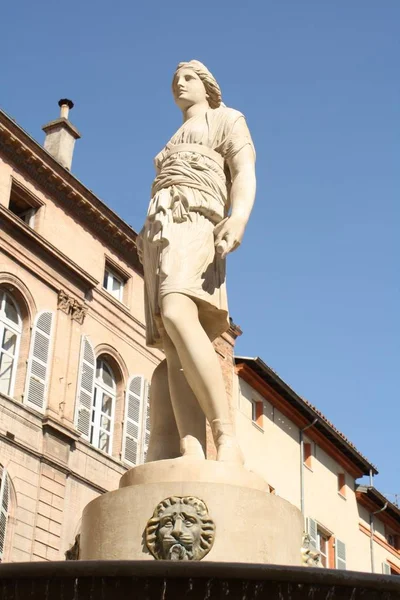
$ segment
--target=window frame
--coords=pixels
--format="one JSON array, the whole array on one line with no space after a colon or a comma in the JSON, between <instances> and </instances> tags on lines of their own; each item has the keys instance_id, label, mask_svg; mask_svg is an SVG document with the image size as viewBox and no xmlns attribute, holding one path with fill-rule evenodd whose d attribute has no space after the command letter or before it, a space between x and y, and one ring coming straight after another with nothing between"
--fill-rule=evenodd
<instances>
[{"instance_id":1,"label":"window frame","mask_svg":"<svg viewBox=\"0 0 400 600\"><path fill-rule=\"evenodd\" d=\"M257 400L253 399L251 399L251 417L252 421L256 423L257 421L257 404L258 404Z\"/></svg>"},{"instance_id":2,"label":"window frame","mask_svg":"<svg viewBox=\"0 0 400 600\"><path fill-rule=\"evenodd\" d=\"M100 355L96 359L94 387L91 412L90 417L89 440L90 444L102 452L108 455L112 455L113 449L113 439L114 431L115 411L117 392L117 381L113 370L107 361ZM104 363L112 375L114 383L113 387L107 385L97 376L98 364L100 362L100 369L102 374ZM111 397L111 413L107 414L102 408L104 393ZM101 433L108 435L108 449L105 450L100 447ZM110 421L110 428L108 432L101 424L102 416Z\"/></svg>"},{"instance_id":3,"label":"window frame","mask_svg":"<svg viewBox=\"0 0 400 600\"><path fill-rule=\"evenodd\" d=\"M320 563L323 568L330 568L329 563L329 540L331 536L329 535L317 525L317 549L319 553L321 558ZM323 539L325 543L325 553L322 552L321 545L321 539ZM324 557L326 565L322 563L322 557Z\"/></svg>"},{"instance_id":4,"label":"window frame","mask_svg":"<svg viewBox=\"0 0 400 600\"><path fill-rule=\"evenodd\" d=\"M124 289L126 284L126 280L118 273L112 268L106 262L104 270L103 285L103 289L107 291L111 296L123 304L124 294ZM118 294L116 294L112 288L112 284L114 280L118 282L120 286L118 290Z\"/></svg>"},{"instance_id":5,"label":"window frame","mask_svg":"<svg viewBox=\"0 0 400 600\"><path fill-rule=\"evenodd\" d=\"M33 229L35 228L35 218L39 210L44 204L41 200L40 200L22 184L12 176L11 181L11 187L8 208L13 214L19 218L28 226ZM15 196L26 204L27 208L20 215L10 208L12 202L15 201Z\"/></svg>"},{"instance_id":6,"label":"window frame","mask_svg":"<svg viewBox=\"0 0 400 600\"><path fill-rule=\"evenodd\" d=\"M347 488L346 479L346 474L343 472L339 472L337 475L337 489L339 496L343 498L344 499L346 499L346 486Z\"/></svg>"},{"instance_id":7,"label":"window frame","mask_svg":"<svg viewBox=\"0 0 400 600\"><path fill-rule=\"evenodd\" d=\"M0 392L12 398L13 396L18 365L18 361L23 325L23 321L20 308L17 302L9 291L3 288L0 288L0 366L1 364L1 357L4 354L12 359L12 369L9 383L8 392ZM16 335L15 351L13 355L8 351L3 348L3 338L6 330L10 331ZM17 313L18 321L18 325L6 317L4 307L6 297L9 297ZM1 379L1 371L0 373L0 381Z\"/></svg>"},{"instance_id":8,"label":"window frame","mask_svg":"<svg viewBox=\"0 0 400 600\"><path fill-rule=\"evenodd\" d=\"M390 531L388 531L385 527L385 538L387 543L393 548L398 551L400 550L400 546L399 542L400 540L400 536L397 534Z\"/></svg>"},{"instance_id":9,"label":"window frame","mask_svg":"<svg viewBox=\"0 0 400 600\"><path fill-rule=\"evenodd\" d=\"M306 522L306 531L310 537L310 544L312 548L319 552L321 557L319 562L322 568L336 568L336 553L334 549L336 542L333 532L316 520L311 517L307 517ZM325 539L325 553L321 552L321 538ZM325 559L326 565L322 565L322 556Z\"/></svg>"},{"instance_id":10,"label":"window frame","mask_svg":"<svg viewBox=\"0 0 400 600\"><path fill-rule=\"evenodd\" d=\"M250 398L251 408L251 416L252 424L256 426L261 429L263 429L263 422L264 406L263 401L256 398Z\"/></svg>"},{"instance_id":11,"label":"window frame","mask_svg":"<svg viewBox=\"0 0 400 600\"><path fill-rule=\"evenodd\" d=\"M312 460L314 455L313 450L313 443L310 441L303 441L303 463L308 469L312 471L313 469L313 462Z\"/></svg>"}]
</instances>

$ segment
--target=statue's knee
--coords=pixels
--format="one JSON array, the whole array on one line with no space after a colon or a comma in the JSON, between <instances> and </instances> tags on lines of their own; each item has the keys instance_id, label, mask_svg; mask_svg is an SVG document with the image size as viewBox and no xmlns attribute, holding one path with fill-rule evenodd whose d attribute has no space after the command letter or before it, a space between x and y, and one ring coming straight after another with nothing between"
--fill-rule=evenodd
<instances>
[{"instance_id":1,"label":"statue's knee","mask_svg":"<svg viewBox=\"0 0 400 600\"><path fill-rule=\"evenodd\" d=\"M175 305L171 302L165 304L162 308L161 314L164 326L167 332L173 331L179 329L180 324L182 321L183 316L182 311L179 306Z\"/></svg>"}]
</instances>

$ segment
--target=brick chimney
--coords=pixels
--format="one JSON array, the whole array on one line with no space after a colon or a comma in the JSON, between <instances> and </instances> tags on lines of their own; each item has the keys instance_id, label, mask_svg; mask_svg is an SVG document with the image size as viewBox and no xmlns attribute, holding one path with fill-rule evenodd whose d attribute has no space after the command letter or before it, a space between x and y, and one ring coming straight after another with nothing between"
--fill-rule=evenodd
<instances>
[{"instance_id":1,"label":"brick chimney","mask_svg":"<svg viewBox=\"0 0 400 600\"><path fill-rule=\"evenodd\" d=\"M46 124L42 128L46 135L44 143L44 148L64 167L69 170L71 169L75 140L81 137L79 132L76 128L68 119L69 110L73 108L74 104L70 99L61 99L58 103L61 109L59 118Z\"/></svg>"}]
</instances>

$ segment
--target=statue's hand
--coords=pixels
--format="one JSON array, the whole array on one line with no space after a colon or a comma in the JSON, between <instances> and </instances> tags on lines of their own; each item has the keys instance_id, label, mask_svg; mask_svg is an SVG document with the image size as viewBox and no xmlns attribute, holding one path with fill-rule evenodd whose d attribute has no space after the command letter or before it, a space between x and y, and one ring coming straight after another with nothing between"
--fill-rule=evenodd
<instances>
[{"instance_id":1,"label":"statue's hand","mask_svg":"<svg viewBox=\"0 0 400 600\"><path fill-rule=\"evenodd\" d=\"M225 258L227 254L237 249L241 243L244 234L246 223L243 218L236 216L231 216L217 224L214 230L216 251L221 254L221 258Z\"/></svg>"}]
</instances>

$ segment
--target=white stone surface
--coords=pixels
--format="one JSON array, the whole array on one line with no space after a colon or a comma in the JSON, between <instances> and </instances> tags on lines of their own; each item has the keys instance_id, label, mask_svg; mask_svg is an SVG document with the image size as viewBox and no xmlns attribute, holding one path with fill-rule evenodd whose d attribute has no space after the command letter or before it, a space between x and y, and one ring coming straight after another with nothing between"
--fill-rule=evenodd
<instances>
[{"instance_id":1,"label":"white stone surface","mask_svg":"<svg viewBox=\"0 0 400 600\"><path fill-rule=\"evenodd\" d=\"M193 460L185 458L169 460L163 460L138 466L131 469L121 477L119 488L135 485L139 485L149 483L175 483L180 482L215 483L240 486L258 490L265 492L269 492L268 484L261 477L239 465L232 463L226 463L208 460Z\"/></svg>"},{"instance_id":2,"label":"white stone surface","mask_svg":"<svg viewBox=\"0 0 400 600\"><path fill-rule=\"evenodd\" d=\"M144 543L144 534L147 522L152 516L154 509L160 501L171 496L194 496L201 499L207 506L209 515L216 525L214 546L203 560L209 561L281 564L297 566L301 564L302 517L299 510L283 499L256 489L221 483L183 482L149 483L130 486L106 494L93 501L84 509L81 536L81 559L133 560L154 560Z\"/></svg>"}]
</instances>

